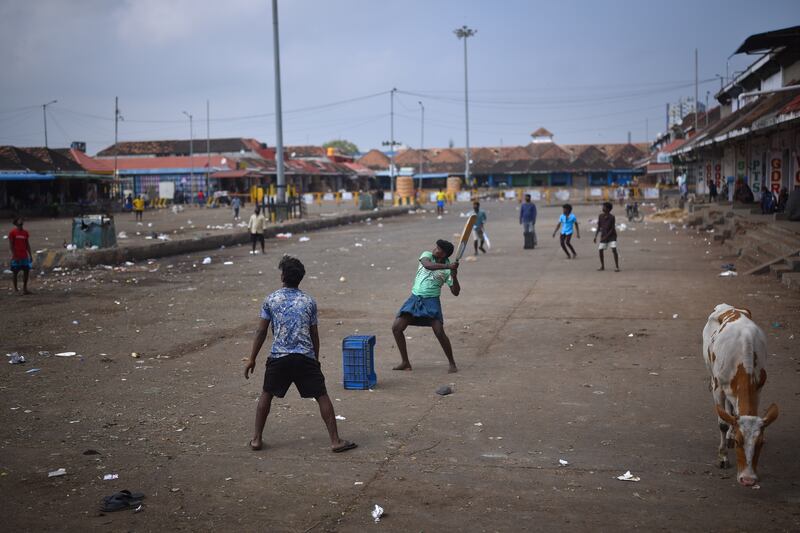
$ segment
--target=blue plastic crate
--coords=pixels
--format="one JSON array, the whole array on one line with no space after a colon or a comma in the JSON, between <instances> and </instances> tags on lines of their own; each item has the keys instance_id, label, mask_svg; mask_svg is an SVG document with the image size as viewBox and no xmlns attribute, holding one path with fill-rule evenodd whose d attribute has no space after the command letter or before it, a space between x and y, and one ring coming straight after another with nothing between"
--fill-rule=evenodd
<instances>
[{"instance_id":1,"label":"blue plastic crate","mask_svg":"<svg viewBox=\"0 0 800 533\"><path fill-rule=\"evenodd\" d=\"M345 389L354 389L358 390L371 389L376 385L377 379L374 367L374 348L376 341L375 335L355 335L344 337L342 345L343 375L343 384Z\"/></svg>"}]
</instances>

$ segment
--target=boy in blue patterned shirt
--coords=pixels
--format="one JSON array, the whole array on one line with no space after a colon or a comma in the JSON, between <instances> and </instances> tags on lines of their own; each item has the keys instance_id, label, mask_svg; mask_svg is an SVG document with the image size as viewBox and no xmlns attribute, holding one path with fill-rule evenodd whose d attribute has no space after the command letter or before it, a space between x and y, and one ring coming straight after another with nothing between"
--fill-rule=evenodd
<instances>
[{"instance_id":1,"label":"boy in blue patterned shirt","mask_svg":"<svg viewBox=\"0 0 800 533\"><path fill-rule=\"evenodd\" d=\"M293 382L303 398L315 398L330 436L332 451L337 453L355 448L356 444L339 438L333 405L327 393L319 359L320 346L318 328L316 301L298 288L305 274L304 265L296 258L284 256L279 265L283 287L267 296L261 308L259 325L248 362L245 368L245 379L254 371L257 356L267 336L269 325L273 326L273 344L267 361L263 389L257 408L254 437L250 442L251 449L258 450L263 446L262 435L273 397L283 398Z\"/></svg>"}]
</instances>

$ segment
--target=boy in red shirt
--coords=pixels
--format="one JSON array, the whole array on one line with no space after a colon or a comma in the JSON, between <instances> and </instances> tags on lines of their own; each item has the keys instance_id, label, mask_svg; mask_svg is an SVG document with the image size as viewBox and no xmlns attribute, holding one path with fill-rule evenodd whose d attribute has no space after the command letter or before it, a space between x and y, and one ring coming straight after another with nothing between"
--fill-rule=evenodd
<instances>
[{"instance_id":1,"label":"boy in red shirt","mask_svg":"<svg viewBox=\"0 0 800 533\"><path fill-rule=\"evenodd\" d=\"M20 270L23 271L23 295L30 294L27 287L29 276L29 272L32 266L32 254L29 242L29 235L27 231L23 229L24 219L21 217L16 217L13 222L16 227L7 235L12 256L10 267L13 273L13 282L14 290L18 292L18 274Z\"/></svg>"}]
</instances>

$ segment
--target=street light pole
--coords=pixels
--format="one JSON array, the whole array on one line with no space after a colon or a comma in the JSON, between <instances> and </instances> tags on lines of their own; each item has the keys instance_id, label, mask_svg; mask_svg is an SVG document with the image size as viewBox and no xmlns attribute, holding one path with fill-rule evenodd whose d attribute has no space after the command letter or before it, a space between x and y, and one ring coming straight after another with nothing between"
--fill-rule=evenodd
<instances>
[{"instance_id":1,"label":"street light pole","mask_svg":"<svg viewBox=\"0 0 800 533\"><path fill-rule=\"evenodd\" d=\"M183 110L183 114L189 118L190 128L190 165L191 169L190 176L190 187L194 180L194 172L193 149L193 116L187 112Z\"/></svg>"},{"instance_id":2,"label":"street light pole","mask_svg":"<svg viewBox=\"0 0 800 533\"><path fill-rule=\"evenodd\" d=\"M286 200L286 186L284 170L284 152L282 130L282 107L281 90L280 67L279 40L278 9L277 0L272 0L273 32L273 44L275 87L276 127L276 163L277 185L277 199L278 203L284 203Z\"/></svg>"},{"instance_id":3,"label":"street light pole","mask_svg":"<svg viewBox=\"0 0 800 533\"><path fill-rule=\"evenodd\" d=\"M464 80L465 102L466 139L465 164L465 182L468 186L470 182L470 155L469 132L469 116L468 93L468 72L467 49L467 39L475 35L478 30L470 29L465 25L453 31L458 39L464 39Z\"/></svg>"},{"instance_id":4,"label":"street light pole","mask_svg":"<svg viewBox=\"0 0 800 533\"><path fill-rule=\"evenodd\" d=\"M421 130L420 153L420 157L419 170L420 176L419 181L419 185L420 195L422 192L422 178L424 162L424 125L425 109L423 103L420 101L418 101L421 111Z\"/></svg>"},{"instance_id":5,"label":"street light pole","mask_svg":"<svg viewBox=\"0 0 800 533\"><path fill-rule=\"evenodd\" d=\"M48 148L47 124L47 119L46 110L47 106L51 105L52 104L57 103L57 100L53 100L49 102L42 105L43 110L44 128L44 132L45 148Z\"/></svg>"},{"instance_id":6,"label":"street light pole","mask_svg":"<svg viewBox=\"0 0 800 533\"><path fill-rule=\"evenodd\" d=\"M396 200L395 195L395 174L394 151L395 142L394 137L394 96L397 89L393 87L390 93L390 182L393 204Z\"/></svg>"}]
</instances>

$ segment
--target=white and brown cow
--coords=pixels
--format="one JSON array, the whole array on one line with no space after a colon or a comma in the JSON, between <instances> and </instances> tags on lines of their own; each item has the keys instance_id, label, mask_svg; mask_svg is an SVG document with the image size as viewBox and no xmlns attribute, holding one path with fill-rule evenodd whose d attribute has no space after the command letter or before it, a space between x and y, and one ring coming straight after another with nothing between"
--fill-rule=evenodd
<instances>
[{"instance_id":1,"label":"white and brown cow","mask_svg":"<svg viewBox=\"0 0 800 533\"><path fill-rule=\"evenodd\" d=\"M718 456L720 468L729 467L726 446L737 450L737 481L744 486L752 486L758 481L757 466L760 452L764 442L764 429L778 417L778 406L772 403L763 418L758 416L759 394L766 381L767 375L764 365L766 361L766 338L764 333L751 319L751 312L746 309L738 309L726 304L718 304L709 318L703 332L703 356L711 377L711 388L719 420L720 438Z\"/></svg>"}]
</instances>

